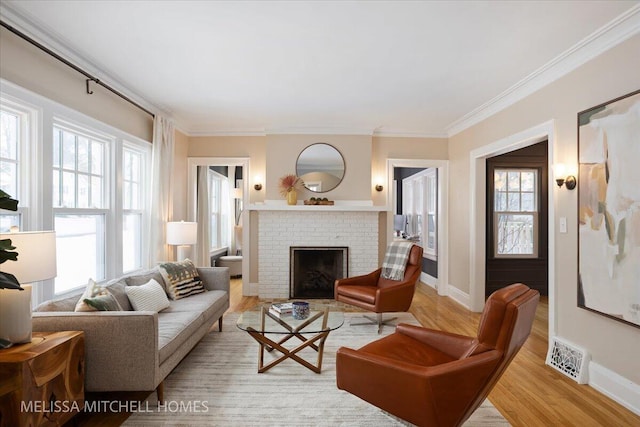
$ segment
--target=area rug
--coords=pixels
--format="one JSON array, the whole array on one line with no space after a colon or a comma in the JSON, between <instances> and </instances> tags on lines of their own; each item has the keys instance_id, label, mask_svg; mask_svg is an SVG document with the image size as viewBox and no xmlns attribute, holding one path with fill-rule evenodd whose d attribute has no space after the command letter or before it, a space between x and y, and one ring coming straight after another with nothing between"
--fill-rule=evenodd
<instances>
[{"instance_id":1,"label":"area rug","mask_svg":"<svg viewBox=\"0 0 640 427\"><path fill-rule=\"evenodd\" d=\"M321 374L317 374L289 359L261 374L257 374L258 344L248 334L236 327L237 313L225 314L223 332L211 331L165 380L165 403L157 402L155 392L129 417L124 426L302 426L409 426L409 424L336 387L335 352L341 346L356 348L394 331L393 326L385 326L381 335L376 334L377 327L373 325L354 325L361 320L358 313L346 313L344 326L330 333L326 342ZM510 425L487 399L464 426L506 426ZM398 313L399 322L419 324L410 313ZM310 350L304 354L313 364L316 353Z\"/></svg>"}]
</instances>

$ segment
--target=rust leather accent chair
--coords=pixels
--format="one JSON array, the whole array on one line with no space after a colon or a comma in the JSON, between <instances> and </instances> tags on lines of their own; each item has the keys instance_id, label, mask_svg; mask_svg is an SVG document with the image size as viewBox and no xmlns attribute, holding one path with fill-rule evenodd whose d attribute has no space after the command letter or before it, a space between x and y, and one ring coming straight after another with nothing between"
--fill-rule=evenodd
<instances>
[{"instance_id":1,"label":"rust leather accent chair","mask_svg":"<svg viewBox=\"0 0 640 427\"><path fill-rule=\"evenodd\" d=\"M494 292L488 299L479 324L477 337L470 337L401 323L394 333L364 346L358 350L341 347L337 353L336 367L337 386L394 415L419 426L461 426L483 402L530 334L540 294L523 284L514 284Z\"/></svg>"},{"instance_id":2,"label":"rust leather accent chair","mask_svg":"<svg viewBox=\"0 0 640 427\"><path fill-rule=\"evenodd\" d=\"M417 245L413 245L410 251L403 280L397 281L381 277L382 267L366 275L350 277L336 280L334 290L334 299L339 301L359 307L377 314L376 319L364 316L373 323L378 325L378 333L382 331L382 326L397 318L382 319L382 313L397 312L404 312L408 310L412 301L416 284L421 272L423 248Z\"/></svg>"}]
</instances>

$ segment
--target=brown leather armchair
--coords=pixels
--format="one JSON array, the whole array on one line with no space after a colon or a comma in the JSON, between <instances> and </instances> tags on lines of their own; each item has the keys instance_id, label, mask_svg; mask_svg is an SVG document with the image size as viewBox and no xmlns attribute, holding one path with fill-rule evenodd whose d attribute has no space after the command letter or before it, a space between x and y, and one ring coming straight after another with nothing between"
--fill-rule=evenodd
<instances>
[{"instance_id":1,"label":"brown leather armchair","mask_svg":"<svg viewBox=\"0 0 640 427\"><path fill-rule=\"evenodd\" d=\"M398 326L395 333L366 345L358 350L343 347L338 350L336 364L337 386L390 413L419 426L461 426L482 403L530 334L540 293L522 284L514 284L494 292L488 299L480 321L477 337L470 337L404 324Z\"/></svg>"},{"instance_id":2,"label":"brown leather armchair","mask_svg":"<svg viewBox=\"0 0 640 427\"><path fill-rule=\"evenodd\" d=\"M412 301L416 284L421 272L423 248L417 245L412 245L403 280L399 281L391 280L381 277L381 267L370 274L335 280L334 292L335 300L359 307L377 314L376 319L367 318L378 325L378 334L384 324L396 318L382 320L382 313L397 312L404 312L408 310Z\"/></svg>"}]
</instances>

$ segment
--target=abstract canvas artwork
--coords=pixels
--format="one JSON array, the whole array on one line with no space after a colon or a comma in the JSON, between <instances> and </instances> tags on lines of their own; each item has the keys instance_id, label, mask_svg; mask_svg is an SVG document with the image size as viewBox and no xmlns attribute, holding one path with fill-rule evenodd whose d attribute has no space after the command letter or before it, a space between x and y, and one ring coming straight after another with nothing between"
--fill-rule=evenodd
<instances>
[{"instance_id":1,"label":"abstract canvas artwork","mask_svg":"<svg viewBox=\"0 0 640 427\"><path fill-rule=\"evenodd\" d=\"M579 261L578 306L640 328L640 90L627 95L578 113L579 201L578 206L579 224L578 247Z\"/></svg>"}]
</instances>

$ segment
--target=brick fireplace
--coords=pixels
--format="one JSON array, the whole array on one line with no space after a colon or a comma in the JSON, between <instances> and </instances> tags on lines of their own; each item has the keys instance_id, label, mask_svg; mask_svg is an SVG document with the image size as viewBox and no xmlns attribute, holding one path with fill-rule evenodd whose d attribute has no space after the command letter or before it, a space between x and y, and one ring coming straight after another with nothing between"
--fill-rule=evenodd
<instances>
[{"instance_id":1,"label":"brick fireplace","mask_svg":"<svg viewBox=\"0 0 640 427\"><path fill-rule=\"evenodd\" d=\"M378 267L378 225L380 209L369 209L332 206L330 210L326 209L320 210L313 206L296 206L277 208L264 207L259 210L258 223L258 295L261 299L290 298L290 247L346 247L348 251L348 272L350 276L370 273Z\"/></svg>"}]
</instances>

